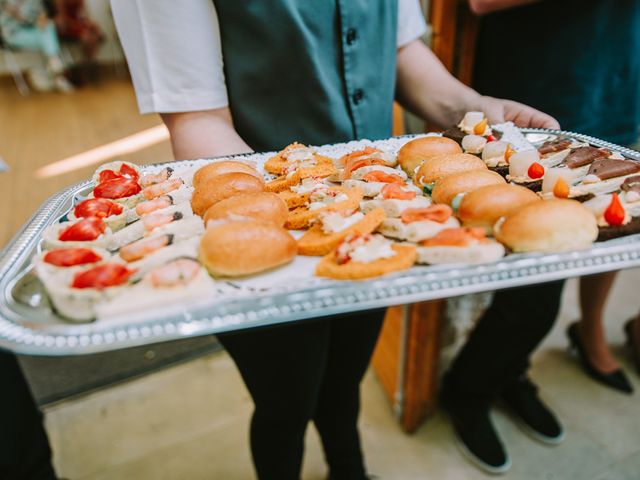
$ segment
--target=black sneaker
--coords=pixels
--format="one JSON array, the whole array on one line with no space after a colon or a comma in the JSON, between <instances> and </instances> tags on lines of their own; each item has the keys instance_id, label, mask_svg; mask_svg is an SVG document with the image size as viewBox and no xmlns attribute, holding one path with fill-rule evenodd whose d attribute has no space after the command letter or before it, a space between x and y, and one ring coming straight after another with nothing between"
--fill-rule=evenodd
<instances>
[{"instance_id":1,"label":"black sneaker","mask_svg":"<svg viewBox=\"0 0 640 480\"><path fill-rule=\"evenodd\" d=\"M546 406L538 396L537 392L537 388L526 376L511 383L502 393L502 398L511 412L515 417L517 425L533 438L547 445L557 445L563 441L565 437L564 429L550 409Z\"/></svg>"},{"instance_id":2,"label":"black sneaker","mask_svg":"<svg viewBox=\"0 0 640 480\"><path fill-rule=\"evenodd\" d=\"M480 402L481 406L476 402L469 402L466 406L456 399L452 399L444 390L441 399L441 404L451 418L456 436L457 444L464 456L482 470L492 474L504 474L511 468L511 461L490 419L488 402Z\"/></svg>"}]
</instances>

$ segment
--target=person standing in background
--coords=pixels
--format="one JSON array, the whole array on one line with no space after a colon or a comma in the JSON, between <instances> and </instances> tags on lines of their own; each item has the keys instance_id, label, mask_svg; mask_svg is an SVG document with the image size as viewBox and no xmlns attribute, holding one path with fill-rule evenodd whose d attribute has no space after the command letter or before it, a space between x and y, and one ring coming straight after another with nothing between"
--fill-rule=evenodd
<instances>
[{"instance_id":1,"label":"person standing in background","mask_svg":"<svg viewBox=\"0 0 640 480\"><path fill-rule=\"evenodd\" d=\"M523 0L469 0L472 10L482 15L476 53L476 64L473 85L482 91L527 103L553 115L566 130L593 136L624 146L638 142L640 130L640 2L636 0L620 0L613 2L598 0L563 0L559 2ZM611 272L581 278L580 285L581 320L570 326L568 333L571 342L578 352L583 368L594 379L612 388L628 393L634 390L607 345L603 322L603 310L616 273ZM626 329L636 357L640 346L640 321L636 320L629 323Z\"/></svg>"},{"instance_id":2,"label":"person standing in background","mask_svg":"<svg viewBox=\"0 0 640 480\"><path fill-rule=\"evenodd\" d=\"M53 88L60 92L67 93L73 91L73 87L64 74L64 65L60 57L60 46L54 23L48 16L41 0L0 0L0 35L7 46L11 48L38 51L46 58L46 72L44 76L36 70L29 73L32 86L39 91L47 91Z\"/></svg>"},{"instance_id":3,"label":"person standing in background","mask_svg":"<svg viewBox=\"0 0 640 480\"><path fill-rule=\"evenodd\" d=\"M427 29L417 0L364 0L308 2L245 0L199 0L180 5L170 0L112 0L113 13L132 75L141 113L158 112L169 129L175 159L191 159L247 152L278 150L293 141L317 145L367 138L378 139L391 136L393 96L418 115L444 127L456 123L468 110L484 110L492 122L515 120L522 126L558 127L554 119L522 104L483 96L455 80L419 38ZM272 328L244 331L218 336L237 365L254 402L250 441L256 473L259 479L292 480L300 477L306 427L313 420L321 437L331 480L363 480L367 478L357 425L360 402L359 388L378 336L384 310L326 317Z\"/></svg>"},{"instance_id":4,"label":"person standing in background","mask_svg":"<svg viewBox=\"0 0 640 480\"><path fill-rule=\"evenodd\" d=\"M35 403L23 374L15 356L0 349L0 480L57 480L51 460L51 452L47 436L43 426L42 417Z\"/></svg>"},{"instance_id":5,"label":"person standing in background","mask_svg":"<svg viewBox=\"0 0 640 480\"><path fill-rule=\"evenodd\" d=\"M473 87L481 92L529 104L555 116L563 129L592 135L621 144L629 144L637 139L640 116L640 2L633 0L610 2L598 0L469 0L470 10L482 16L476 47ZM441 395L443 407L450 414L464 453L477 465L492 473L505 473L512 463L489 416L490 406L494 399L501 398L533 438L551 445L558 444L564 436L561 425L538 396L536 387L526 373L531 355L553 325L559 309L564 281L496 292L492 305L483 315L445 376ZM593 322L595 333L581 325L580 332L590 354L603 353L602 323ZM610 284L611 273L585 280L602 284ZM608 374L606 369L601 376L609 375L608 381L623 384L618 373ZM607 369L618 367L609 363Z\"/></svg>"}]
</instances>

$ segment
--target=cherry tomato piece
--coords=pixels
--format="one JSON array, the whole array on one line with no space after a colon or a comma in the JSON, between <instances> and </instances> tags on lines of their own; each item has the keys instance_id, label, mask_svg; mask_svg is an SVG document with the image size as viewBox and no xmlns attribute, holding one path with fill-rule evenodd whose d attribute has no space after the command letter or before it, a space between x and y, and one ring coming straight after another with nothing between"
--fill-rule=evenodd
<instances>
[{"instance_id":1,"label":"cherry tomato piece","mask_svg":"<svg viewBox=\"0 0 640 480\"><path fill-rule=\"evenodd\" d=\"M84 218L73 224L60 232L58 238L61 241L92 241L97 239L105 230L106 226L102 219L97 217L87 217L89 218Z\"/></svg>"},{"instance_id":2,"label":"cherry tomato piece","mask_svg":"<svg viewBox=\"0 0 640 480\"><path fill-rule=\"evenodd\" d=\"M46 263L60 267L68 267L98 262L102 260L102 257L89 248L71 248L69 249L63 249L53 250L46 253L43 259Z\"/></svg>"},{"instance_id":3,"label":"cherry tomato piece","mask_svg":"<svg viewBox=\"0 0 640 480\"><path fill-rule=\"evenodd\" d=\"M75 207L74 212L75 216L79 218L95 217L104 218L114 215L118 215L122 213L123 207L105 198L95 198L91 199L88 199L81 202Z\"/></svg>"},{"instance_id":4,"label":"cherry tomato piece","mask_svg":"<svg viewBox=\"0 0 640 480\"><path fill-rule=\"evenodd\" d=\"M71 287L80 289L87 288L103 289L109 287L120 285L126 282L135 271L129 269L122 265L113 263L99 265L82 272L75 274Z\"/></svg>"}]
</instances>

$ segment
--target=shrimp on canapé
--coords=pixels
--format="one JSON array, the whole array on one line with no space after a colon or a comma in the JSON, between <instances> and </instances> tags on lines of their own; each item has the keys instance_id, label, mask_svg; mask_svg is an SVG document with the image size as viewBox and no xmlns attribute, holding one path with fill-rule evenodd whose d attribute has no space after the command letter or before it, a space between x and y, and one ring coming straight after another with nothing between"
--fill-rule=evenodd
<instances>
[{"instance_id":1,"label":"shrimp on canap\u00e9","mask_svg":"<svg viewBox=\"0 0 640 480\"><path fill-rule=\"evenodd\" d=\"M171 213L154 213L147 215L145 215L142 221L144 226L145 231L149 232L157 228L168 224L174 221L180 220L185 216L180 212L175 212Z\"/></svg>"},{"instance_id":2,"label":"shrimp on canap\u00e9","mask_svg":"<svg viewBox=\"0 0 640 480\"><path fill-rule=\"evenodd\" d=\"M136 205L135 210L137 215L141 216L144 215L149 214L157 210L163 209L169 207L174 203L169 195L164 195L154 199L142 202Z\"/></svg>"},{"instance_id":3,"label":"shrimp on canap\u00e9","mask_svg":"<svg viewBox=\"0 0 640 480\"><path fill-rule=\"evenodd\" d=\"M159 172L154 174L147 174L141 177L138 183L144 188L157 184L161 183L169 179L172 175L174 171L171 167L166 167Z\"/></svg>"},{"instance_id":4,"label":"shrimp on canap\u00e9","mask_svg":"<svg viewBox=\"0 0 640 480\"><path fill-rule=\"evenodd\" d=\"M179 188L184 185L184 181L179 178L170 178L162 182L151 185L147 187L142 190L143 195L146 200L151 200L161 196L169 193Z\"/></svg>"},{"instance_id":5,"label":"shrimp on canap\u00e9","mask_svg":"<svg viewBox=\"0 0 640 480\"><path fill-rule=\"evenodd\" d=\"M154 287L170 287L189 284L198 274L201 267L196 261L186 258L181 258L154 269L148 275L148 279Z\"/></svg>"},{"instance_id":6,"label":"shrimp on canap\u00e9","mask_svg":"<svg viewBox=\"0 0 640 480\"><path fill-rule=\"evenodd\" d=\"M173 235L169 234L154 237L144 238L133 242L120 248L119 252L119 256L127 262L131 262L139 260L152 253L173 243Z\"/></svg>"}]
</instances>

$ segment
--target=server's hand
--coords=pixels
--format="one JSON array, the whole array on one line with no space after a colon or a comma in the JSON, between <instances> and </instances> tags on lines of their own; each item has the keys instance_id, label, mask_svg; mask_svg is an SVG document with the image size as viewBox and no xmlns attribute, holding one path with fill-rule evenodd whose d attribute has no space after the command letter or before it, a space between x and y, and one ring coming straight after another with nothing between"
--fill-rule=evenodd
<instances>
[{"instance_id":1,"label":"server's hand","mask_svg":"<svg viewBox=\"0 0 640 480\"><path fill-rule=\"evenodd\" d=\"M538 110L518 102L485 96L478 98L478 107L469 110L484 111L491 124L500 123L507 121L511 121L520 127L560 129L560 126L557 120L551 116Z\"/></svg>"}]
</instances>

